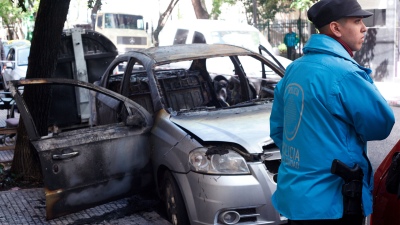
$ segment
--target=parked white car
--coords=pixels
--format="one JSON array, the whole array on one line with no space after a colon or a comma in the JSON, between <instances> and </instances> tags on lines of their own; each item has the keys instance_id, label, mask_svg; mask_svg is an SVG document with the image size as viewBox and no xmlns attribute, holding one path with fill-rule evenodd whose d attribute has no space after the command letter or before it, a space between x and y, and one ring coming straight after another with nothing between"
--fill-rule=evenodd
<instances>
[{"instance_id":1,"label":"parked white car","mask_svg":"<svg viewBox=\"0 0 400 225\"><path fill-rule=\"evenodd\" d=\"M25 79L28 65L28 57L30 53L30 44L25 44L27 45L16 45L11 46L6 57L6 67L3 74L3 86L4 90L8 90L9 88L7 82L11 80L16 80Z\"/></svg>"}]
</instances>

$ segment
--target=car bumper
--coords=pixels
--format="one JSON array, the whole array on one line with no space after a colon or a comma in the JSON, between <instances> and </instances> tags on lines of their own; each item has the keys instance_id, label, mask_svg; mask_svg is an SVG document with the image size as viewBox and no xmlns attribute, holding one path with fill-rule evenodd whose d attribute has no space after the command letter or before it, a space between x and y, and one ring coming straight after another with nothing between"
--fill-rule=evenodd
<instances>
[{"instance_id":1,"label":"car bumper","mask_svg":"<svg viewBox=\"0 0 400 225\"><path fill-rule=\"evenodd\" d=\"M279 214L274 208L271 203L271 197L276 188L276 184L272 179L272 175L267 170L264 164L260 163L252 163L248 164L251 171L251 175L209 175L192 172L185 174L174 174L182 191L190 221L194 224L224 224L220 218L225 212L231 212L241 220L230 224L283 224L287 223L287 219Z\"/></svg>"}]
</instances>

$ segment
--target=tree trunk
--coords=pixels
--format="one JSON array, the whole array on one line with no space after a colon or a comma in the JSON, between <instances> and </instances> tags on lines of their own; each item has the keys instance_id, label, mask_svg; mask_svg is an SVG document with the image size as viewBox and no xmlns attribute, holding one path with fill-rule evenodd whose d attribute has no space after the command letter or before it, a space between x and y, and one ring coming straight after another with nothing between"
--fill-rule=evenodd
<instances>
[{"instance_id":1,"label":"tree trunk","mask_svg":"<svg viewBox=\"0 0 400 225\"><path fill-rule=\"evenodd\" d=\"M22 28L22 19L17 19L18 23L17 22L18 26L17 25L18 29L19 32L16 33L19 33L21 34L21 39L26 39L26 34L25 34L23 29Z\"/></svg>"},{"instance_id":2,"label":"tree trunk","mask_svg":"<svg viewBox=\"0 0 400 225\"><path fill-rule=\"evenodd\" d=\"M37 14L32 38L26 78L48 78L52 76L56 68L58 52L61 46L61 36L69 8L70 0L41 0ZM42 181L39 163L36 150L30 145L22 118L18 127L16 145L11 170L12 173L19 175L22 179L32 181ZM48 131L47 127L48 109L51 98L51 94L49 89L44 87L39 90L35 89L35 91L28 87L24 88L24 99L35 121L39 121L36 125L38 130L41 135L46 135Z\"/></svg>"},{"instance_id":3,"label":"tree trunk","mask_svg":"<svg viewBox=\"0 0 400 225\"><path fill-rule=\"evenodd\" d=\"M160 16L157 27L153 33L154 37L154 45L157 46L159 45L159 40L158 38L159 34L165 25L176 4L177 4L179 0L171 0L171 1L165 12L161 15Z\"/></svg>"},{"instance_id":4,"label":"tree trunk","mask_svg":"<svg viewBox=\"0 0 400 225\"><path fill-rule=\"evenodd\" d=\"M207 11L206 6L204 0L192 0L192 3L196 16L197 19L209 19L210 17L209 13Z\"/></svg>"},{"instance_id":5,"label":"tree trunk","mask_svg":"<svg viewBox=\"0 0 400 225\"><path fill-rule=\"evenodd\" d=\"M96 15L98 11L101 6L101 0L96 0L91 11L91 17L92 21L91 26L92 24L92 30L95 30L95 26L97 21L96 20Z\"/></svg>"},{"instance_id":6,"label":"tree trunk","mask_svg":"<svg viewBox=\"0 0 400 225\"><path fill-rule=\"evenodd\" d=\"M14 39L13 36L13 32L10 28L10 24L6 22L5 21L8 33L8 38L6 39L10 40Z\"/></svg>"}]
</instances>

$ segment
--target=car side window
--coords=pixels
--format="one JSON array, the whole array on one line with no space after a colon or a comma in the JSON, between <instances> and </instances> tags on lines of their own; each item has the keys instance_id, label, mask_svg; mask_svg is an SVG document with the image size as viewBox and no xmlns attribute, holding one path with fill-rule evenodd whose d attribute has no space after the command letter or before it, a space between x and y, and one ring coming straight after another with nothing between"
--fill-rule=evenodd
<instances>
[{"instance_id":1,"label":"car side window","mask_svg":"<svg viewBox=\"0 0 400 225\"><path fill-rule=\"evenodd\" d=\"M190 30L184 29L178 29L175 36L174 40L173 45L181 44L185 44L186 42L189 31Z\"/></svg>"},{"instance_id":2,"label":"car side window","mask_svg":"<svg viewBox=\"0 0 400 225\"><path fill-rule=\"evenodd\" d=\"M18 66L24 66L28 65L28 59L30 52L30 48L23 48L18 51L18 57L17 62Z\"/></svg>"},{"instance_id":3,"label":"car side window","mask_svg":"<svg viewBox=\"0 0 400 225\"><path fill-rule=\"evenodd\" d=\"M195 31L194 34L192 43L206 43L206 39L202 33Z\"/></svg>"},{"instance_id":4,"label":"car side window","mask_svg":"<svg viewBox=\"0 0 400 225\"><path fill-rule=\"evenodd\" d=\"M97 27L102 28L103 22L103 17L101 16L100 15L97 19Z\"/></svg>"},{"instance_id":5,"label":"car side window","mask_svg":"<svg viewBox=\"0 0 400 225\"><path fill-rule=\"evenodd\" d=\"M109 72L105 87L108 89L118 93L121 93L122 79L123 75L127 62L125 61L121 61L118 63L113 65L115 66L109 70Z\"/></svg>"},{"instance_id":6,"label":"car side window","mask_svg":"<svg viewBox=\"0 0 400 225\"><path fill-rule=\"evenodd\" d=\"M8 55L7 56L7 60L10 61L14 61L15 55L15 49L11 48L9 51Z\"/></svg>"}]
</instances>

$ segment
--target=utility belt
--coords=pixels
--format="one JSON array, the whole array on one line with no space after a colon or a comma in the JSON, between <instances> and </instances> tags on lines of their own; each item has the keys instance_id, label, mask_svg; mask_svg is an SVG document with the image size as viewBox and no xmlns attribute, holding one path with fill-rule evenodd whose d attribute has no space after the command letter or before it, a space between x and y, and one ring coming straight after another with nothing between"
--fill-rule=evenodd
<instances>
[{"instance_id":1,"label":"utility belt","mask_svg":"<svg viewBox=\"0 0 400 225\"><path fill-rule=\"evenodd\" d=\"M364 174L360 166L357 164L355 164L352 169L339 160L335 159L332 163L331 169L331 173L340 176L344 180L344 184L342 186L343 203L344 211L344 215L362 215L362 196L363 178Z\"/></svg>"}]
</instances>

